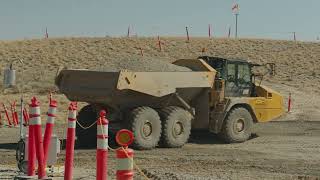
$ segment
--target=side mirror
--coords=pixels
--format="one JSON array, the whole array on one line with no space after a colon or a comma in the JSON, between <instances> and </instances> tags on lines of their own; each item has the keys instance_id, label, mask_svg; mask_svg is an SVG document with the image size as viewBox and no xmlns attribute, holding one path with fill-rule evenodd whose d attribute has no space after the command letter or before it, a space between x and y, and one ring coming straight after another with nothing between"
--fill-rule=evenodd
<instances>
[{"instance_id":1,"label":"side mirror","mask_svg":"<svg viewBox=\"0 0 320 180\"><path fill-rule=\"evenodd\" d=\"M266 63L266 66L269 71L269 75L271 76L275 76L276 72L276 67L275 63Z\"/></svg>"}]
</instances>

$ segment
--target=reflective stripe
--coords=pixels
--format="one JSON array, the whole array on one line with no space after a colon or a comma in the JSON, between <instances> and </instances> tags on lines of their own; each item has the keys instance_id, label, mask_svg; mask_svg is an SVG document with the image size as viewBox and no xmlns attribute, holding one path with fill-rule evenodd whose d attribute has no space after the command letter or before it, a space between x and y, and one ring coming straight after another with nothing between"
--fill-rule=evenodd
<instances>
[{"instance_id":1,"label":"reflective stripe","mask_svg":"<svg viewBox=\"0 0 320 180\"><path fill-rule=\"evenodd\" d=\"M130 158L120 159L118 157L117 162L117 170L133 170L133 158Z\"/></svg>"},{"instance_id":2,"label":"reflective stripe","mask_svg":"<svg viewBox=\"0 0 320 180\"><path fill-rule=\"evenodd\" d=\"M97 135L108 135L108 126L106 125L97 125Z\"/></svg>"},{"instance_id":3,"label":"reflective stripe","mask_svg":"<svg viewBox=\"0 0 320 180\"><path fill-rule=\"evenodd\" d=\"M76 117L76 111L69 111L68 118L71 118L75 119Z\"/></svg>"},{"instance_id":4,"label":"reflective stripe","mask_svg":"<svg viewBox=\"0 0 320 180\"><path fill-rule=\"evenodd\" d=\"M105 150L108 149L108 139L97 139L97 149L101 149Z\"/></svg>"},{"instance_id":5,"label":"reflective stripe","mask_svg":"<svg viewBox=\"0 0 320 180\"><path fill-rule=\"evenodd\" d=\"M46 123L54 124L55 118L55 117L48 116L47 118L47 122Z\"/></svg>"},{"instance_id":6,"label":"reflective stripe","mask_svg":"<svg viewBox=\"0 0 320 180\"><path fill-rule=\"evenodd\" d=\"M48 115L49 114L55 115L57 110L57 108L55 108L49 107L48 111Z\"/></svg>"},{"instance_id":7,"label":"reflective stripe","mask_svg":"<svg viewBox=\"0 0 320 180\"><path fill-rule=\"evenodd\" d=\"M76 119L74 118L70 118L69 116L68 121L76 121Z\"/></svg>"},{"instance_id":8,"label":"reflective stripe","mask_svg":"<svg viewBox=\"0 0 320 180\"><path fill-rule=\"evenodd\" d=\"M31 124L29 125L41 125L41 118L39 117L35 117L31 118L29 123Z\"/></svg>"},{"instance_id":9,"label":"reflective stripe","mask_svg":"<svg viewBox=\"0 0 320 180\"><path fill-rule=\"evenodd\" d=\"M39 115L40 113L40 107L33 107L31 108L30 109L30 114L35 114Z\"/></svg>"},{"instance_id":10,"label":"reflective stripe","mask_svg":"<svg viewBox=\"0 0 320 180\"><path fill-rule=\"evenodd\" d=\"M29 125L34 125L34 123L32 122L34 122L33 118L30 118L29 121Z\"/></svg>"},{"instance_id":11,"label":"reflective stripe","mask_svg":"<svg viewBox=\"0 0 320 180\"><path fill-rule=\"evenodd\" d=\"M76 121L68 121L68 128L76 128Z\"/></svg>"}]
</instances>

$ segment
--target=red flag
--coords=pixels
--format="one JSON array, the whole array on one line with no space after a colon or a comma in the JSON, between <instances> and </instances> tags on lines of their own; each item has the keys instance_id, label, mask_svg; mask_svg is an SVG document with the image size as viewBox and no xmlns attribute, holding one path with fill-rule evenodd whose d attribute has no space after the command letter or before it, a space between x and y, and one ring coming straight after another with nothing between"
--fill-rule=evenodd
<instances>
[{"instance_id":1,"label":"red flag","mask_svg":"<svg viewBox=\"0 0 320 180\"><path fill-rule=\"evenodd\" d=\"M239 4L235 3L232 7L233 14L234 12L236 15L239 11Z\"/></svg>"}]
</instances>

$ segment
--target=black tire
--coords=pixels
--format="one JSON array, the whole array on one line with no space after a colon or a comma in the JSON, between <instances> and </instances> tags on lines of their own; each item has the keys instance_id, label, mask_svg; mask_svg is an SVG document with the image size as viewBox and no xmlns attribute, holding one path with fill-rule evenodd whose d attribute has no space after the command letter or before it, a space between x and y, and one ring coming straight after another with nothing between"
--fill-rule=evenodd
<instances>
[{"instance_id":1,"label":"black tire","mask_svg":"<svg viewBox=\"0 0 320 180\"><path fill-rule=\"evenodd\" d=\"M193 118L191 114L187 111L182 108L173 106L162 109L160 112L160 115L162 123L162 131L161 142L161 146L166 147L174 148L183 146L188 140L191 132L191 122Z\"/></svg>"},{"instance_id":2,"label":"black tire","mask_svg":"<svg viewBox=\"0 0 320 180\"><path fill-rule=\"evenodd\" d=\"M88 129L84 129L78 124L79 122L82 126L87 127L89 126L97 120L98 116L97 112L95 110L91 105L88 105L84 107L79 111L77 118L78 123L76 125L76 134L77 138L76 145L77 148L96 148L96 144L97 140L96 141L97 128L96 124L91 127Z\"/></svg>"},{"instance_id":3,"label":"black tire","mask_svg":"<svg viewBox=\"0 0 320 180\"><path fill-rule=\"evenodd\" d=\"M160 118L157 112L153 109L149 107L138 107L130 112L129 119L130 119L129 124L129 129L131 129L134 135L134 140L133 147L137 149L151 149L157 146L160 139L161 133L161 123Z\"/></svg>"},{"instance_id":4,"label":"black tire","mask_svg":"<svg viewBox=\"0 0 320 180\"><path fill-rule=\"evenodd\" d=\"M29 173L28 172L28 161L21 161L19 162L18 163L18 169L25 174Z\"/></svg>"},{"instance_id":5,"label":"black tire","mask_svg":"<svg viewBox=\"0 0 320 180\"><path fill-rule=\"evenodd\" d=\"M224 141L228 143L240 143L245 141L249 139L251 135L252 131L253 118L252 118L251 114L247 109L240 107L231 110L228 114L224 122L221 133L220 134Z\"/></svg>"}]
</instances>

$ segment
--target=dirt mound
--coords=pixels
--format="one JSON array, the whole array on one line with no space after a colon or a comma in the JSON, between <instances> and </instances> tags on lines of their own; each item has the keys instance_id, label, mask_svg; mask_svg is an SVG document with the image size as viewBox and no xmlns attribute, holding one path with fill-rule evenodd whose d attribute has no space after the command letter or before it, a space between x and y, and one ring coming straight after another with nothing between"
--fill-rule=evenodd
<instances>
[{"instance_id":1,"label":"dirt mound","mask_svg":"<svg viewBox=\"0 0 320 180\"><path fill-rule=\"evenodd\" d=\"M19 41L4 41L0 42L0 67L5 67L12 61L19 59L24 60L24 67L18 61L13 65L17 71L18 91L22 89L28 91L46 92L53 88L53 82L57 69L64 66L71 68L83 68L92 69L106 65L111 69L116 70L120 68L125 68L137 70L160 71L164 69L172 70L170 65L162 64L158 61L152 61L159 58L165 62L171 62L177 59L184 58L195 58L202 55L218 56L229 58L241 58L249 60L253 62L262 63L271 62L276 64L277 76L266 80L275 81L292 86L320 93L320 43L314 43L297 42L289 41L242 39L237 40L231 39L218 39L194 38L188 43L182 38L162 38L163 49L160 53L156 38L59 38L57 39L27 40ZM140 57L140 48L142 48L144 56L142 61L135 63L135 59L129 57ZM3 75L1 70L0 79Z\"/></svg>"},{"instance_id":2,"label":"dirt mound","mask_svg":"<svg viewBox=\"0 0 320 180\"><path fill-rule=\"evenodd\" d=\"M115 57L111 60L106 62L102 67L98 67L95 69L102 71L119 71L124 69L134 71L149 71L168 72L173 71L171 72L178 71L191 71L191 70L185 67L178 66L170 63L168 59L164 58L158 58L160 57L155 58L149 57L143 57L136 55L130 55L132 56L119 57Z\"/></svg>"}]
</instances>

